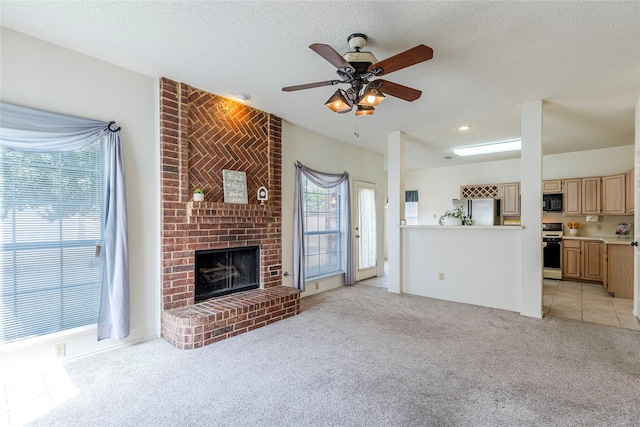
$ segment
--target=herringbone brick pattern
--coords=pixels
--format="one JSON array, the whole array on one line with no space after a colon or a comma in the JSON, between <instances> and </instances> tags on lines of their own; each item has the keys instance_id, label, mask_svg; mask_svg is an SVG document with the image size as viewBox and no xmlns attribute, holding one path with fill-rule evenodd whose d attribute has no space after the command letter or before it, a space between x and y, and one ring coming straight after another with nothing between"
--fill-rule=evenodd
<instances>
[{"instance_id":1,"label":"herringbone brick pattern","mask_svg":"<svg viewBox=\"0 0 640 427\"><path fill-rule=\"evenodd\" d=\"M270 187L269 174L269 141L268 137L269 117L267 113L228 100L197 89L192 89L189 94L189 184L192 189L202 188L207 196L207 200L218 202L224 200L222 169L245 171L247 178L247 188L249 201L255 201L258 188L262 186Z\"/></svg>"},{"instance_id":2,"label":"herringbone brick pattern","mask_svg":"<svg viewBox=\"0 0 640 427\"><path fill-rule=\"evenodd\" d=\"M281 202L282 122L280 118L175 81L164 78L160 81L161 186L162 218L162 305L163 311L194 305L194 273L195 251L260 245L260 286L264 289L282 285L282 260L281 239L282 225ZM222 169L246 171L249 204L233 204L223 203ZM265 204L257 203L256 190L263 185L269 189L269 201ZM192 190L201 187L205 194L205 202L192 202Z\"/></svg>"}]
</instances>

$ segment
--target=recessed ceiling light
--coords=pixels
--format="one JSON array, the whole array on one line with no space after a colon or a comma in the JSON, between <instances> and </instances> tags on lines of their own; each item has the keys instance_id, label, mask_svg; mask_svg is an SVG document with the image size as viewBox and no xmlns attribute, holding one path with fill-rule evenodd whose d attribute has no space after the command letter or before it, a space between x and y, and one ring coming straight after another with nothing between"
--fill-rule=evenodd
<instances>
[{"instance_id":1,"label":"recessed ceiling light","mask_svg":"<svg viewBox=\"0 0 640 427\"><path fill-rule=\"evenodd\" d=\"M454 153L460 156L465 156L494 153L519 150L521 149L521 139L513 140L472 146L460 147L453 150Z\"/></svg>"},{"instance_id":2,"label":"recessed ceiling light","mask_svg":"<svg viewBox=\"0 0 640 427\"><path fill-rule=\"evenodd\" d=\"M246 102L251 99L251 96L248 94L243 92L239 92L235 94L236 101L237 100L241 102Z\"/></svg>"},{"instance_id":3,"label":"recessed ceiling light","mask_svg":"<svg viewBox=\"0 0 640 427\"><path fill-rule=\"evenodd\" d=\"M471 127L472 126L464 125L459 127L458 126L458 130L463 131L469 130Z\"/></svg>"}]
</instances>

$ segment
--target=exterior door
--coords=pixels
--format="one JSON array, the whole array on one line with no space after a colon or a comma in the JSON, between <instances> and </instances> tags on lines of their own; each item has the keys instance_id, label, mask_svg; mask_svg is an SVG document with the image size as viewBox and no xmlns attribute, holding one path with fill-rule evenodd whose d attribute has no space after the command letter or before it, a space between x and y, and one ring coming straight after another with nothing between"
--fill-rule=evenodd
<instances>
[{"instance_id":1,"label":"exterior door","mask_svg":"<svg viewBox=\"0 0 640 427\"><path fill-rule=\"evenodd\" d=\"M355 243L356 281L360 281L377 275L377 243L376 194L376 185L373 183L355 180L356 203L355 216L355 231L354 229Z\"/></svg>"}]
</instances>

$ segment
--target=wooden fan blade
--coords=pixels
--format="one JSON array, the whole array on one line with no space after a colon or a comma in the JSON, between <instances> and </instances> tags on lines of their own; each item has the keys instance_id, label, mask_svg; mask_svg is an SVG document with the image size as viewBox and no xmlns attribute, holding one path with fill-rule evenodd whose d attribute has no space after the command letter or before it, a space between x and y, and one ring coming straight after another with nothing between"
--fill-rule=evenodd
<instances>
[{"instance_id":1,"label":"wooden fan blade","mask_svg":"<svg viewBox=\"0 0 640 427\"><path fill-rule=\"evenodd\" d=\"M313 88L325 86L330 86L335 85L343 82L340 80L328 80L330 81L325 81L305 84L287 87L283 87L282 90L288 92L300 90Z\"/></svg>"},{"instance_id":2,"label":"wooden fan blade","mask_svg":"<svg viewBox=\"0 0 640 427\"><path fill-rule=\"evenodd\" d=\"M375 80L376 83L380 83L379 90L385 94L389 95L411 102L416 100L420 98L422 91L398 84L381 79Z\"/></svg>"},{"instance_id":3,"label":"wooden fan blade","mask_svg":"<svg viewBox=\"0 0 640 427\"><path fill-rule=\"evenodd\" d=\"M390 73L433 58L433 50L429 47L425 45L418 45L418 46L369 66L368 70L378 76Z\"/></svg>"},{"instance_id":4,"label":"wooden fan blade","mask_svg":"<svg viewBox=\"0 0 640 427\"><path fill-rule=\"evenodd\" d=\"M308 46L313 50L337 68L342 68L349 69L355 71L352 65L348 62L336 51L330 46L325 44L316 44L318 43Z\"/></svg>"}]
</instances>

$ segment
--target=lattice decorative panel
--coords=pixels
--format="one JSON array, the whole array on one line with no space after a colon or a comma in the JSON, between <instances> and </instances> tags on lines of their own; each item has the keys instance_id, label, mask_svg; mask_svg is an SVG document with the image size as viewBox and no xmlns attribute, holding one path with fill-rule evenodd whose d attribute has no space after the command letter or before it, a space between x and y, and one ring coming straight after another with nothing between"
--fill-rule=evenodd
<instances>
[{"instance_id":1,"label":"lattice decorative panel","mask_svg":"<svg viewBox=\"0 0 640 427\"><path fill-rule=\"evenodd\" d=\"M189 94L189 183L191 188L203 188L208 201L221 202L224 198L222 176L222 169L245 171L247 179L247 189L250 201L255 198L258 188L263 185L269 187L269 117L266 113L200 90L193 89Z\"/></svg>"},{"instance_id":2,"label":"lattice decorative panel","mask_svg":"<svg viewBox=\"0 0 640 427\"><path fill-rule=\"evenodd\" d=\"M468 185L460 187L460 198L465 199L492 198L498 198L501 196L499 195L500 185L498 184L489 184L487 185Z\"/></svg>"}]
</instances>

